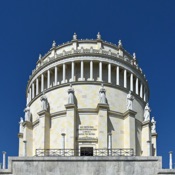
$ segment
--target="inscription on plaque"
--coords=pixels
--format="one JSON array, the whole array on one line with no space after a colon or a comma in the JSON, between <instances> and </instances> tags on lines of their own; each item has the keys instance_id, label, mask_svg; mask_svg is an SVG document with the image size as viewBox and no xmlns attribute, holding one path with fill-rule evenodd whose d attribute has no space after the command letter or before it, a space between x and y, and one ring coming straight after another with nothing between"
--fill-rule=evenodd
<instances>
[{"instance_id":1,"label":"inscription on plaque","mask_svg":"<svg viewBox=\"0 0 175 175\"><path fill-rule=\"evenodd\" d=\"M78 132L79 130L79 136L82 137L87 137L85 136L91 137L96 136L96 133L97 129L93 126L79 126Z\"/></svg>"}]
</instances>

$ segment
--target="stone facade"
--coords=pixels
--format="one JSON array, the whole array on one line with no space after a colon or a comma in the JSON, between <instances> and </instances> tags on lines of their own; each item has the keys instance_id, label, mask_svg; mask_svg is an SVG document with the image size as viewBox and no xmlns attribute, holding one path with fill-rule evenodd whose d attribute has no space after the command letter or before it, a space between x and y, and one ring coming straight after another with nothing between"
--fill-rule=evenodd
<instances>
[{"instance_id":1,"label":"stone facade","mask_svg":"<svg viewBox=\"0 0 175 175\"><path fill-rule=\"evenodd\" d=\"M85 146L95 149L108 149L110 143L110 149L134 149L134 155L141 156L145 156L149 155L147 140L151 142L151 135L150 130L151 124L148 120L148 129L144 130L144 109L149 97L149 90L147 81L141 69L137 64L136 55L131 56L122 46L120 41L118 46L104 41L100 39L94 40L79 40L74 37L72 41L57 47L55 42L50 50L44 57L40 56L35 70L32 71L27 87L27 105L25 112L29 120L23 122L23 132L19 134L19 156L27 155L28 156L35 156L37 149L80 149ZM129 92L133 95L132 109L127 107L127 95ZM100 90L103 82L104 94L105 101L100 102ZM48 104L48 109L42 111L43 105L46 106L42 100L43 92ZM68 94L70 83L73 90L73 94ZM69 103L69 98L73 99L73 107ZM154 147L156 147L156 136L154 138ZM109 144L109 132L111 140Z\"/></svg>"},{"instance_id":2,"label":"stone facade","mask_svg":"<svg viewBox=\"0 0 175 175\"><path fill-rule=\"evenodd\" d=\"M149 88L146 78L141 69L138 65L135 53L131 56L123 47L121 41L116 45L102 40L99 32L96 40L78 40L76 34L73 35L73 40L57 47L54 41L52 47L48 53L42 57L41 54L35 68L32 72L27 85L26 96L26 100L25 117L20 119L19 125L19 157L13 157L9 158L9 163L8 170L1 170L0 174L26 175L45 174L53 175L58 174L79 174L84 175L88 174L99 175L126 175L130 174L137 175L144 174L148 175L163 174L175 174L175 172L170 170L162 170L161 157L157 157L157 144L156 121L150 117L149 96Z\"/></svg>"}]
</instances>

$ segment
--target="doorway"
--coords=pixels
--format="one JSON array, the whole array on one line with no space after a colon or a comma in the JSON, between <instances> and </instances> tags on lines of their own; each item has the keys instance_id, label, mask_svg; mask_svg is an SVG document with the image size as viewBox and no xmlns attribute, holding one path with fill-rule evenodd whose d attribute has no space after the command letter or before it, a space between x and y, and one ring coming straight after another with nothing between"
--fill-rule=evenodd
<instances>
[{"instance_id":1,"label":"doorway","mask_svg":"<svg viewBox=\"0 0 175 175\"><path fill-rule=\"evenodd\" d=\"M80 156L93 156L93 147L81 147L80 150Z\"/></svg>"}]
</instances>

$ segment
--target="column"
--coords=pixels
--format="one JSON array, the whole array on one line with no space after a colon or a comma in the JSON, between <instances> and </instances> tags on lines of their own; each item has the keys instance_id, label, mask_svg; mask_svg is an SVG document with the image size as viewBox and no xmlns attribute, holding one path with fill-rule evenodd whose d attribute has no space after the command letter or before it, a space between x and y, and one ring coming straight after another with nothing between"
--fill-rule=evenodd
<instances>
[{"instance_id":1,"label":"column","mask_svg":"<svg viewBox=\"0 0 175 175\"><path fill-rule=\"evenodd\" d=\"M4 151L2 152L3 156L3 164L2 169L6 169L6 152Z\"/></svg>"},{"instance_id":2,"label":"column","mask_svg":"<svg viewBox=\"0 0 175 175\"><path fill-rule=\"evenodd\" d=\"M146 88L144 86L144 100L146 103Z\"/></svg>"},{"instance_id":3,"label":"column","mask_svg":"<svg viewBox=\"0 0 175 175\"><path fill-rule=\"evenodd\" d=\"M71 77L71 80L74 81L75 81L74 78L75 74L74 76L75 63L73 61L72 63L71 67L72 65L71 71L72 69L71 75L72 73Z\"/></svg>"},{"instance_id":4,"label":"column","mask_svg":"<svg viewBox=\"0 0 175 175\"><path fill-rule=\"evenodd\" d=\"M29 91L27 94L27 100L26 107L29 102Z\"/></svg>"},{"instance_id":5,"label":"column","mask_svg":"<svg viewBox=\"0 0 175 175\"><path fill-rule=\"evenodd\" d=\"M147 146L148 152L148 156L151 156L151 141L147 141Z\"/></svg>"},{"instance_id":6,"label":"column","mask_svg":"<svg viewBox=\"0 0 175 175\"><path fill-rule=\"evenodd\" d=\"M173 166L172 161L172 151L170 151L169 154L169 169L172 169L173 168L172 164Z\"/></svg>"},{"instance_id":7,"label":"column","mask_svg":"<svg viewBox=\"0 0 175 175\"><path fill-rule=\"evenodd\" d=\"M34 83L32 83L32 100L34 97L34 89L35 91L34 87Z\"/></svg>"},{"instance_id":8,"label":"column","mask_svg":"<svg viewBox=\"0 0 175 175\"><path fill-rule=\"evenodd\" d=\"M48 70L47 73L47 88L50 88L50 70Z\"/></svg>"},{"instance_id":9,"label":"column","mask_svg":"<svg viewBox=\"0 0 175 175\"><path fill-rule=\"evenodd\" d=\"M102 81L102 62L99 62L99 81Z\"/></svg>"},{"instance_id":10,"label":"column","mask_svg":"<svg viewBox=\"0 0 175 175\"><path fill-rule=\"evenodd\" d=\"M66 71L66 66L64 62L63 67L63 78L62 83L65 83Z\"/></svg>"},{"instance_id":11,"label":"column","mask_svg":"<svg viewBox=\"0 0 175 175\"><path fill-rule=\"evenodd\" d=\"M143 95L143 84L141 82L140 87L140 96L142 99Z\"/></svg>"},{"instance_id":12,"label":"column","mask_svg":"<svg viewBox=\"0 0 175 175\"><path fill-rule=\"evenodd\" d=\"M60 134L62 135L62 144L63 154L65 157L65 133Z\"/></svg>"},{"instance_id":13,"label":"column","mask_svg":"<svg viewBox=\"0 0 175 175\"><path fill-rule=\"evenodd\" d=\"M55 73L54 84L56 87L58 78L57 76L58 74L58 69L56 65L55 67Z\"/></svg>"},{"instance_id":14,"label":"column","mask_svg":"<svg viewBox=\"0 0 175 175\"><path fill-rule=\"evenodd\" d=\"M45 91L44 90L44 74L42 74L41 77L41 92Z\"/></svg>"},{"instance_id":15,"label":"column","mask_svg":"<svg viewBox=\"0 0 175 175\"><path fill-rule=\"evenodd\" d=\"M36 97L38 95L39 91L39 82L37 77L36 82Z\"/></svg>"},{"instance_id":16,"label":"column","mask_svg":"<svg viewBox=\"0 0 175 175\"><path fill-rule=\"evenodd\" d=\"M85 79L84 78L84 63L85 62L81 61L81 80Z\"/></svg>"},{"instance_id":17,"label":"column","mask_svg":"<svg viewBox=\"0 0 175 175\"><path fill-rule=\"evenodd\" d=\"M61 134L62 136L62 149L65 149L65 135L67 134L63 133Z\"/></svg>"},{"instance_id":18,"label":"column","mask_svg":"<svg viewBox=\"0 0 175 175\"><path fill-rule=\"evenodd\" d=\"M112 154L112 135L110 131L108 134L108 155L111 156Z\"/></svg>"},{"instance_id":19,"label":"column","mask_svg":"<svg viewBox=\"0 0 175 175\"><path fill-rule=\"evenodd\" d=\"M133 74L131 72L130 77L130 90L133 91Z\"/></svg>"},{"instance_id":20,"label":"column","mask_svg":"<svg viewBox=\"0 0 175 175\"><path fill-rule=\"evenodd\" d=\"M125 68L124 73L124 88L127 88L127 70Z\"/></svg>"},{"instance_id":21,"label":"column","mask_svg":"<svg viewBox=\"0 0 175 175\"><path fill-rule=\"evenodd\" d=\"M32 93L31 86L29 91L31 92L29 92L30 96L30 102L32 99Z\"/></svg>"},{"instance_id":22,"label":"column","mask_svg":"<svg viewBox=\"0 0 175 175\"><path fill-rule=\"evenodd\" d=\"M23 141L24 145L24 155L26 158L27 154L27 141Z\"/></svg>"},{"instance_id":23,"label":"column","mask_svg":"<svg viewBox=\"0 0 175 175\"><path fill-rule=\"evenodd\" d=\"M108 83L111 83L111 64L109 62L108 67Z\"/></svg>"},{"instance_id":24,"label":"column","mask_svg":"<svg viewBox=\"0 0 175 175\"><path fill-rule=\"evenodd\" d=\"M93 78L93 61L91 59L90 64L90 79L92 82Z\"/></svg>"},{"instance_id":25,"label":"column","mask_svg":"<svg viewBox=\"0 0 175 175\"><path fill-rule=\"evenodd\" d=\"M138 80L139 82L138 78L136 78L136 82L135 89L136 94L138 95Z\"/></svg>"},{"instance_id":26,"label":"column","mask_svg":"<svg viewBox=\"0 0 175 175\"><path fill-rule=\"evenodd\" d=\"M117 66L116 69L116 85L119 85L119 77L120 79L119 70L119 66Z\"/></svg>"}]
</instances>

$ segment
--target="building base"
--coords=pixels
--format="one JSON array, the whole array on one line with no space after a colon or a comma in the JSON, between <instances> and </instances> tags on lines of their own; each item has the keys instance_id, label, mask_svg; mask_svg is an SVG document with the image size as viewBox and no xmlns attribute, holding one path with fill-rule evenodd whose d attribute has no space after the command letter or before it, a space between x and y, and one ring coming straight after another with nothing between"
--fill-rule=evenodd
<instances>
[{"instance_id":1,"label":"building base","mask_svg":"<svg viewBox=\"0 0 175 175\"><path fill-rule=\"evenodd\" d=\"M75 157L9 157L8 164L8 169L4 170L0 170L0 174L7 175L65 175L155 175L160 174L158 175L169 174L175 174L175 170L162 169L162 158L160 157L102 157L80 157Z\"/></svg>"}]
</instances>

